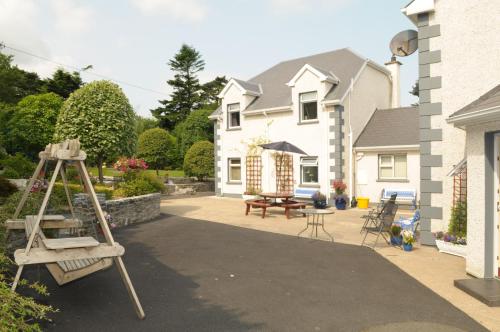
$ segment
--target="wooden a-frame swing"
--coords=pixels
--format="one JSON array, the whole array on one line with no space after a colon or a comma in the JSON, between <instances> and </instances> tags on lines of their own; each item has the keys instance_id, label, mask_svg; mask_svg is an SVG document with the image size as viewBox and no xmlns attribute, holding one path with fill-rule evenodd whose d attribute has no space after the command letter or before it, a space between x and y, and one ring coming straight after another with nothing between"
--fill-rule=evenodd
<instances>
[{"instance_id":1,"label":"wooden a-frame swing","mask_svg":"<svg viewBox=\"0 0 500 332\"><path fill-rule=\"evenodd\" d=\"M11 290L15 291L25 265L34 264L45 264L47 268L59 285L69 282L111 266L113 261L116 265L139 318L143 319L145 315L121 257L125 252L124 248L114 240L96 195L84 163L86 156L85 152L80 149L80 142L76 139L56 144L50 144L39 154L40 160L27 186L11 220L7 220L6 225L8 229L25 229L28 242L25 249L19 249L15 251L14 256L18 269ZM64 163L74 163L83 182L84 189L91 200L104 236L107 243L100 243L92 237L76 237L49 239L45 237L42 229L51 228L56 229L80 227L81 223L75 216L64 168ZM37 216L26 216L25 220L17 219L38 177L42 174L44 165L50 161L55 161L56 165L51 179L49 183L39 211ZM61 177L72 216L72 219L67 219L61 215L45 215L49 199L59 173Z\"/></svg>"}]
</instances>

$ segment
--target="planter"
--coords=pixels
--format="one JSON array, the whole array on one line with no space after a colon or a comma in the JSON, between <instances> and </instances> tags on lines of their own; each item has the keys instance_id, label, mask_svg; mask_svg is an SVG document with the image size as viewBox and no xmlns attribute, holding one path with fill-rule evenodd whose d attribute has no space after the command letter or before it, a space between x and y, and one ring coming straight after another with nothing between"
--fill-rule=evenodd
<instances>
[{"instance_id":1,"label":"planter","mask_svg":"<svg viewBox=\"0 0 500 332\"><path fill-rule=\"evenodd\" d=\"M446 242L442 240L435 240L436 244L438 248L439 252L441 252L453 255L462 257L466 258L467 249L467 245L465 245L455 244L450 242Z\"/></svg>"},{"instance_id":2,"label":"planter","mask_svg":"<svg viewBox=\"0 0 500 332\"><path fill-rule=\"evenodd\" d=\"M347 203L345 199L341 197L339 198L335 198L335 205L338 210L345 210L346 208L346 203Z\"/></svg>"},{"instance_id":3,"label":"planter","mask_svg":"<svg viewBox=\"0 0 500 332\"><path fill-rule=\"evenodd\" d=\"M413 246L414 245L410 244L403 243L403 247L404 251L412 251Z\"/></svg>"},{"instance_id":4,"label":"planter","mask_svg":"<svg viewBox=\"0 0 500 332\"><path fill-rule=\"evenodd\" d=\"M327 205L327 204L326 200L316 200L312 202L314 203L313 204L314 208L319 209L325 209Z\"/></svg>"},{"instance_id":5,"label":"planter","mask_svg":"<svg viewBox=\"0 0 500 332\"><path fill-rule=\"evenodd\" d=\"M253 200L258 198L259 197L258 195L254 195L242 194L243 201L244 200Z\"/></svg>"},{"instance_id":6,"label":"planter","mask_svg":"<svg viewBox=\"0 0 500 332\"><path fill-rule=\"evenodd\" d=\"M402 244L402 237L401 235L396 237L391 235L390 241L392 245L401 246Z\"/></svg>"}]
</instances>

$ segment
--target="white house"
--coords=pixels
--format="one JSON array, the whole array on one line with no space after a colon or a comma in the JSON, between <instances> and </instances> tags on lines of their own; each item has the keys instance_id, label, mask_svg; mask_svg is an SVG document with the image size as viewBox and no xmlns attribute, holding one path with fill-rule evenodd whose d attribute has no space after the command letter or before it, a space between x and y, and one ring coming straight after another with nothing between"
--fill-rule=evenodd
<instances>
[{"instance_id":1,"label":"white house","mask_svg":"<svg viewBox=\"0 0 500 332\"><path fill-rule=\"evenodd\" d=\"M499 146L496 136L500 129L497 85L500 81L500 2L496 0L414 0L402 10L418 28L419 41L420 135L420 178L420 197L422 220L422 243L434 244L433 231L446 230L453 201L453 178L446 175L465 158L467 163L468 223L467 236L468 246L466 269L469 274L479 277L491 278L499 275L498 260L500 253L499 229L498 156Z\"/></svg>"},{"instance_id":2,"label":"white house","mask_svg":"<svg viewBox=\"0 0 500 332\"><path fill-rule=\"evenodd\" d=\"M405 107L392 109L376 110L354 144L355 184L355 193L357 197L368 197L371 202L379 202L381 194L384 189L396 189L415 190L419 200L420 174L419 114L417 107Z\"/></svg>"},{"instance_id":3,"label":"white house","mask_svg":"<svg viewBox=\"0 0 500 332\"><path fill-rule=\"evenodd\" d=\"M256 151L255 144L265 142L288 141L306 152L307 156L293 155L290 163L279 175L286 184L283 190L290 191L299 188L315 188L326 194L331 194L331 185L334 179L343 179L349 187L348 193L353 193L354 164L351 158L353 145L375 110L386 108L399 104L399 63L391 62L385 67L365 58L346 48L282 62L246 81L231 78L220 94L221 106L210 116L214 121L216 163L215 167L216 195L241 197L242 193L256 189L264 191L276 191L276 165L270 152ZM395 73L396 83L391 72Z\"/></svg>"}]
</instances>

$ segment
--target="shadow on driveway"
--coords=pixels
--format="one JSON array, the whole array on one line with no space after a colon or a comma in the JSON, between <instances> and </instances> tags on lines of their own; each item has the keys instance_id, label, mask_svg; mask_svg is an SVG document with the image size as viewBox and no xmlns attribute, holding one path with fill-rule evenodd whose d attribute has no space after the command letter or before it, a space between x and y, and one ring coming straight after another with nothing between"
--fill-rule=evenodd
<instances>
[{"instance_id":1,"label":"shadow on driveway","mask_svg":"<svg viewBox=\"0 0 500 332\"><path fill-rule=\"evenodd\" d=\"M54 322L47 326L49 330L74 331L288 331L415 331L487 331L459 310L370 249L349 245L304 239L173 216L169 216L161 220L121 229L115 232L115 239L126 247L124 260L147 316L144 321L138 320L115 267L59 288L45 270L41 268L41 278L48 286L52 294L49 299L50 303L62 311L54 316ZM36 269L32 268L26 276L36 280Z\"/></svg>"}]
</instances>

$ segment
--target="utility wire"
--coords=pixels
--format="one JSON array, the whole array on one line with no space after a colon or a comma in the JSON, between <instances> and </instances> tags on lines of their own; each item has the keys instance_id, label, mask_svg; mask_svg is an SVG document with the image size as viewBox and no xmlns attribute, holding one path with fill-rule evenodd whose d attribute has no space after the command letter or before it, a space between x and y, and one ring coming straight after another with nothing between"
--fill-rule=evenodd
<instances>
[{"instance_id":1,"label":"utility wire","mask_svg":"<svg viewBox=\"0 0 500 332\"><path fill-rule=\"evenodd\" d=\"M0 49L4 48L20 53L39 59L45 61L55 64L61 67L65 67L74 70L78 72L84 72L91 75L125 85L145 91L150 92L169 97L166 93L161 92L151 89L134 84L119 80L100 74L87 70L93 69L93 65L88 65L84 67L80 68L74 66L51 60L51 59L38 55L19 49L7 45L3 42L0 42Z\"/></svg>"}]
</instances>

